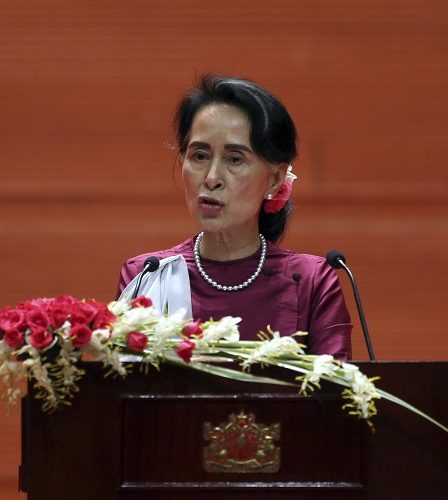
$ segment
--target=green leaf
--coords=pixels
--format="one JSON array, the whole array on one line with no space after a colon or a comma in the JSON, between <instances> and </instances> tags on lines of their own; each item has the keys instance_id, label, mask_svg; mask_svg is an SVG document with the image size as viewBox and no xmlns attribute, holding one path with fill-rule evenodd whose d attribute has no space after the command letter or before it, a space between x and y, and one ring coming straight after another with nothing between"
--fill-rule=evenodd
<instances>
[{"instance_id":1,"label":"green leaf","mask_svg":"<svg viewBox=\"0 0 448 500\"><path fill-rule=\"evenodd\" d=\"M174 356L166 356L164 360L174 365L192 369L230 379L246 382L269 384L296 387L295 384L267 377L263 377L240 371L223 367L211 365L211 364L196 362L186 363Z\"/></svg>"},{"instance_id":2,"label":"green leaf","mask_svg":"<svg viewBox=\"0 0 448 500\"><path fill-rule=\"evenodd\" d=\"M432 423L440 428L446 432L448 432L448 427L445 426L425 413L418 409L412 405L397 397L387 392L377 388L377 391L383 399L384 399L399 405L408 410L418 415Z\"/></svg>"}]
</instances>

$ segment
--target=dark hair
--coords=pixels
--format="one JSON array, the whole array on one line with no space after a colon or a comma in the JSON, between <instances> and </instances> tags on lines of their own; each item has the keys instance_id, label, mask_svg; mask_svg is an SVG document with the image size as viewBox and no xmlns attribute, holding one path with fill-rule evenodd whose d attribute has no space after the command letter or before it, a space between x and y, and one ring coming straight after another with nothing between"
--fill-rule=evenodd
<instances>
[{"instance_id":1,"label":"dark hair","mask_svg":"<svg viewBox=\"0 0 448 500\"><path fill-rule=\"evenodd\" d=\"M173 123L177 138L178 147L181 154L186 153L192 122L197 112L203 107L212 103L221 103L235 106L241 109L247 114L250 124L250 140L252 148L257 155L272 164L291 163L297 155L296 141L297 137L296 129L293 121L283 104L272 94L258 85L248 80L238 78L206 74L200 78L196 86L185 95L178 104ZM288 219L293 211L293 202L289 199L284 208L278 212L273 214L265 212L262 207L259 217L259 230L269 241L276 242L280 240L284 234Z\"/></svg>"}]
</instances>

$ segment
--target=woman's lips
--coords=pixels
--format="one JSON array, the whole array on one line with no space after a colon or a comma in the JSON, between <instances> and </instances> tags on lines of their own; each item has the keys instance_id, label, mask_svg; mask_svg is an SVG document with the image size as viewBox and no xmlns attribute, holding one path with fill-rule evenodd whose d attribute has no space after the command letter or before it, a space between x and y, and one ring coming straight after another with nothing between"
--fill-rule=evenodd
<instances>
[{"instance_id":1,"label":"woman's lips","mask_svg":"<svg viewBox=\"0 0 448 500\"><path fill-rule=\"evenodd\" d=\"M205 196L199 196L198 201L199 205L203 213L207 214L212 215L219 213L224 206L224 203L214 198Z\"/></svg>"}]
</instances>

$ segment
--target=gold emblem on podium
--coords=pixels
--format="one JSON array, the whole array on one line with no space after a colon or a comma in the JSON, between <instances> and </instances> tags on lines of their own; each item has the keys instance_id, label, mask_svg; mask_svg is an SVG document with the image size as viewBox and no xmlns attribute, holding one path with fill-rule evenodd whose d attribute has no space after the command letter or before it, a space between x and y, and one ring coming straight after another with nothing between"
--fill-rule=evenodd
<instances>
[{"instance_id":1,"label":"gold emblem on podium","mask_svg":"<svg viewBox=\"0 0 448 500\"><path fill-rule=\"evenodd\" d=\"M203 450L203 467L206 472L241 473L273 473L278 472L280 465L280 448L276 446L274 442L280 439L280 422L269 425L257 423L254 414L241 411L238 415L230 414L228 421L215 426L206 421L203 428L205 441L211 441Z\"/></svg>"}]
</instances>

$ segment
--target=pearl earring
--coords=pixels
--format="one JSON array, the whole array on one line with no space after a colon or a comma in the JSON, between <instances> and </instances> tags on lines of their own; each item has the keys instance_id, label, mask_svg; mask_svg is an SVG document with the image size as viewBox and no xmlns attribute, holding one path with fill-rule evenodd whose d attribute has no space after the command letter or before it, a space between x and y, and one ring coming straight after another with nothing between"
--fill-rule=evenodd
<instances>
[{"instance_id":1,"label":"pearl earring","mask_svg":"<svg viewBox=\"0 0 448 500\"><path fill-rule=\"evenodd\" d=\"M273 199L273 195L269 193L266 198L268 200L272 200Z\"/></svg>"}]
</instances>

